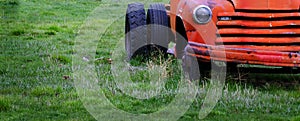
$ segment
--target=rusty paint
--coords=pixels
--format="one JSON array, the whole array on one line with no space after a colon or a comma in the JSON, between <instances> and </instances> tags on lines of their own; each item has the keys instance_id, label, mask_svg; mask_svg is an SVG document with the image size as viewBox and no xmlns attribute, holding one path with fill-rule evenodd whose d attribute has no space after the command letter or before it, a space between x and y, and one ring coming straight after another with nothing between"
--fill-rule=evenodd
<instances>
[{"instance_id":1,"label":"rusty paint","mask_svg":"<svg viewBox=\"0 0 300 121\"><path fill-rule=\"evenodd\" d=\"M243 20L233 20L231 21L220 21L216 24L219 26L232 26L249 27L277 27L293 25L294 26L300 25L300 20L291 20L275 21L259 21Z\"/></svg>"},{"instance_id":2,"label":"rusty paint","mask_svg":"<svg viewBox=\"0 0 300 121\"><path fill-rule=\"evenodd\" d=\"M247 28L249 29L232 28L227 28L229 29L219 29L218 32L220 34L300 34L300 29L294 28L296 29L251 29Z\"/></svg>"},{"instance_id":3,"label":"rusty paint","mask_svg":"<svg viewBox=\"0 0 300 121\"><path fill-rule=\"evenodd\" d=\"M222 13L218 13L219 18L220 17L224 16L229 17L242 17L257 18L262 18L269 19L274 18L272 19L276 18L280 18L295 17L295 18L298 17L298 18L300 17L300 13L296 12L286 13L253 13L237 12L220 12Z\"/></svg>"},{"instance_id":4,"label":"rusty paint","mask_svg":"<svg viewBox=\"0 0 300 121\"><path fill-rule=\"evenodd\" d=\"M245 43L254 43L269 44L273 44L271 43L278 44L284 44L289 43L291 44L296 43L300 43L300 37L289 37L291 38L286 37L272 38L256 37L221 37L223 38L218 38L216 41L216 43L242 43L240 44Z\"/></svg>"},{"instance_id":5,"label":"rusty paint","mask_svg":"<svg viewBox=\"0 0 300 121\"><path fill-rule=\"evenodd\" d=\"M254 50L259 50L274 51L279 51L290 52L288 51L295 52L299 52L300 50L300 46L267 46L261 45L263 46L253 45L224 45L225 47L232 48L242 48Z\"/></svg>"},{"instance_id":6,"label":"rusty paint","mask_svg":"<svg viewBox=\"0 0 300 121\"><path fill-rule=\"evenodd\" d=\"M269 9L278 10L295 10L299 9L299 7L300 1L298 0L232 0L236 9L243 9L260 10L271 10Z\"/></svg>"},{"instance_id":7,"label":"rusty paint","mask_svg":"<svg viewBox=\"0 0 300 121\"><path fill-rule=\"evenodd\" d=\"M288 52L272 51L258 50L254 50L242 48L231 48L225 47L227 48L222 48L214 46L201 44L197 44L200 46L195 46L196 44L190 44L193 49L193 53L190 53L190 55L197 57L201 60L207 61L214 60L230 62L238 63L243 64L255 64L273 66L281 66L294 67L296 64L298 68L300 63L300 58L298 58L299 53ZM224 49L225 51L226 57L222 57L223 51ZM209 55L206 54L209 53Z\"/></svg>"}]
</instances>

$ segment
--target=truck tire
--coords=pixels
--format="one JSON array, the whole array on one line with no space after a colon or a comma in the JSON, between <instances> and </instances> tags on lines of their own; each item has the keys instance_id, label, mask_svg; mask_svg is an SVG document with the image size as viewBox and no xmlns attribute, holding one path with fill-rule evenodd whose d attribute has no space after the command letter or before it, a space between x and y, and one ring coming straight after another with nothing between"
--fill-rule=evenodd
<instances>
[{"instance_id":1,"label":"truck tire","mask_svg":"<svg viewBox=\"0 0 300 121\"><path fill-rule=\"evenodd\" d=\"M152 45L150 48L151 53L159 52L164 55L167 55L168 46L169 42L169 35L171 32L170 33L169 21L168 17L164 4L156 3L154 4L150 4L147 14L148 33L148 39L151 45Z\"/></svg>"},{"instance_id":2,"label":"truck tire","mask_svg":"<svg viewBox=\"0 0 300 121\"><path fill-rule=\"evenodd\" d=\"M193 82L201 80L200 79L201 75L200 76L200 71L198 61L196 57L191 57L193 56L188 55L186 49L191 49L187 47L186 47L185 51L182 57L182 67L185 74L186 78Z\"/></svg>"},{"instance_id":3,"label":"truck tire","mask_svg":"<svg viewBox=\"0 0 300 121\"><path fill-rule=\"evenodd\" d=\"M128 7L126 12L125 25L125 47L127 54L127 59L129 59L129 60L139 55L146 56L147 52L147 34L146 20L146 16L144 8L144 5L140 3L131 3L133 4L128 4Z\"/></svg>"},{"instance_id":4,"label":"truck tire","mask_svg":"<svg viewBox=\"0 0 300 121\"><path fill-rule=\"evenodd\" d=\"M182 59L183 53L184 55L184 50L188 43L187 40L188 42L187 34L186 36L186 31L184 25L184 24L181 18L177 16L176 19L176 38L175 36L176 44L175 49L176 53L176 57L179 59Z\"/></svg>"}]
</instances>

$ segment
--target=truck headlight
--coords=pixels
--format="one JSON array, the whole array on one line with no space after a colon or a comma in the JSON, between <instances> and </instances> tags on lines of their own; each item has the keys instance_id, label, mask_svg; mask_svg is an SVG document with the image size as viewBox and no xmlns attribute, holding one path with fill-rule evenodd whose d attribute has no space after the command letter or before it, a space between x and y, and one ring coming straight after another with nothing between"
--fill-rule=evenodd
<instances>
[{"instance_id":1,"label":"truck headlight","mask_svg":"<svg viewBox=\"0 0 300 121\"><path fill-rule=\"evenodd\" d=\"M208 6L204 5L200 5L196 7L193 12L193 17L195 21L196 22L200 24L205 24L209 22L212 18L212 12L210 8Z\"/></svg>"}]
</instances>

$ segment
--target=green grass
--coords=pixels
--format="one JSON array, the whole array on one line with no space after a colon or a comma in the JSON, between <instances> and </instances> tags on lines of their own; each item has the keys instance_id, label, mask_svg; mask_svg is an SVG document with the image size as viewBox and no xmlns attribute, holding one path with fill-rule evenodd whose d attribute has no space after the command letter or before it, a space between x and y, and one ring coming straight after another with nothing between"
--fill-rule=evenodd
<instances>
[{"instance_id":1,"label":"green grass","mask_svg":"<svg viewBox=\"0 0 300 121\"><path fill-rule=\"evenodd\" d=\"M74 54L73 46L76 44L74 40L76 36L81 34L79 31L80 27L93 10L98 6L102 6L105 11L98 13L117 17L125 13L126 4L109 4L105 1L97 0L17 0L0 0L0 12L1 18L0 39L0 120L91 120L95 120L91 114L85 109L75 89L72 77L72 54ZM229 78L224 89L223 94L217 105L205 120L288 120L299 121L300 111L300 90L299 81L292 76L287 76L278 78L262 76L262 77L253 77L254 81L252 80L242 82ZM103 17L99 22L111 23L111 27L105 28L105 32L99 40L95 61L98 78L107 81L98 84L105 87L104 91L109 100L119 108L129 112L138 114L155 112L168 104L175 97L176 79L180 78L175 73L176 67L168 67L168 80L163 90L165 94L146 100L136 99L122 93L117 89L112 75L110 70L111 64L112 53L118 41L124 37L124 17L121 16L118 20ZM198 95L196 100L190 108L180 120L197 120L198 113L207 87L200 88L203 92ZM150 83L143 75L148 72L141 71L136 74L131 74L132 78L137 80L144 79ZM292 86L285 86L292 83ZM146 85L139 85L143 88Z\"/></svg>"},{"instance_id":2,"label":"green grass","mask_svg":"<svg viewBox=\"0 0 300 121\"><path fill-rule=\"evenodd\" d=\"M0 97L1 116L0 120L93 120L80 101L73 86L72 78L65 78L71 75L71 58L73 41L75 37L79 27L84 21L89 14L100 2L95 0L85 1L75 1L57 0L53 1L41 0L33 0L29 1L21 0L0 0L1 9L0 50L0 90Z\"/></svg>"}]
</instances>

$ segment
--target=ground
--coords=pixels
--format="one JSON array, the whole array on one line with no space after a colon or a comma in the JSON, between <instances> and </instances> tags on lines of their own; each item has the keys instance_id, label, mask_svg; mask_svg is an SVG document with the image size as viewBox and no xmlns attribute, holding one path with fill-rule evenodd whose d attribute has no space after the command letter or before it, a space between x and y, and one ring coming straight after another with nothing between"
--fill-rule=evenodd
<instances>
[{"instance_id":1,"label":"ground","mask_svg":"<svg viewBox=\"0 0 300 121\"><path fill-rule=\"evenodd\" d=\"M119 16L125 13L126 5L122 4L113 3L97 0L0 0L1 13L0 48L0 120L95 120L91 114L86 110L78 95L74 86L72 72L72 54L74 54L75 37L83 33L79 32L81 26L89 15L96 7L109 8L110 12L103 11L102 15ZM254 75L249 76L248 80L242 80L229 75L226 81L222 96L217 105L205 120L289 120L300 121L300 94L299 77L288 75ZM99 79L106 79L108 83L100 83L99 85L111 84L112 79L110 71L111 57L112 52L116 45L124 35L124 16L120 16L119 19L104 18L98 21L109 22L112 24L107 28L103 28L104 32L99 39L95 63L97 70ZM167 95L148 100L141 100L132 98L122 94L112 86L103 90L112 103L122 110L134 113L150 113L155 111L167 104L172 100L174 95ZM202 95L198 94L197 99L186 113L179 120L197 120ZM170 82L169 85L173 86L176 82ZM133 77L140 78L140 74ZM156 0L157 3L162 1Z\"/></svg>"}]
</instances>

